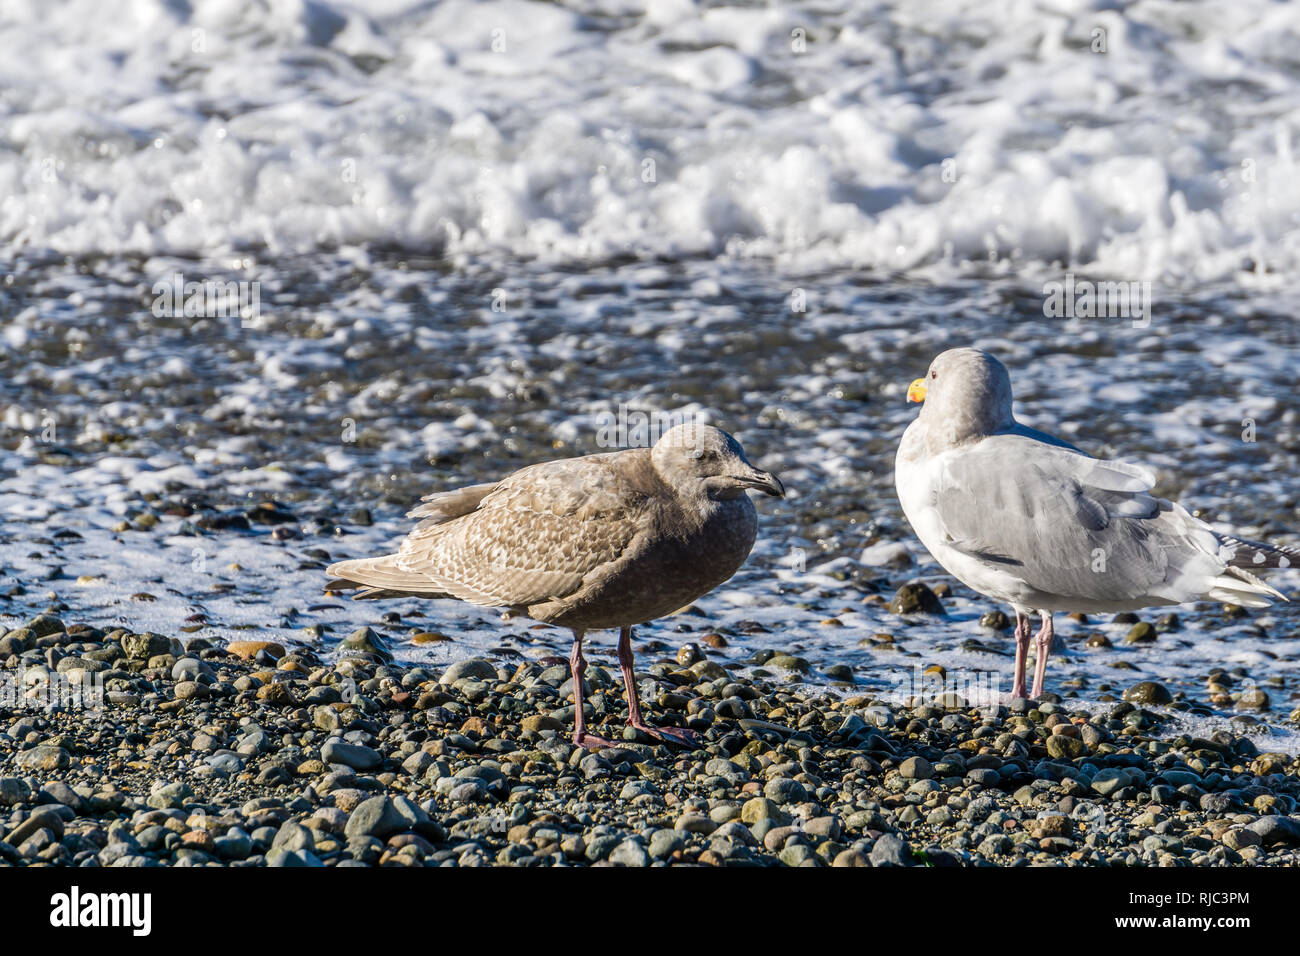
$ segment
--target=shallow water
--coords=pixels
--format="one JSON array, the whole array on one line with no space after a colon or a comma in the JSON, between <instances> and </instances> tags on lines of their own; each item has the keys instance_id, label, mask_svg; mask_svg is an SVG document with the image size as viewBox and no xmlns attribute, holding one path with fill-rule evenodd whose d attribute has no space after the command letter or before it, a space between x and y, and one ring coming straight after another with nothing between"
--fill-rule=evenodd
<instances>
[{"instance_id":1,"label":"shallow water","mask_svg":"<svg viewBox=\"0 0 1300 956\"><path fill-rule=\"evenodd\" d=\"M1300 131L1299 22L1289 7L1257 0L1216 3L887 4L550 3L390 0L366 5L129 0L11 3L0 26L0 422L0 567L6 580L0 623L14 622L58 596L78 619L229 638L259 627L282 639L332 640L363 623L446 632L451 642L399 648L404 658L442 660L492 648L542 656L565 651L565 634L455 603L352 604L320 596L325 562L390 548L410 526L402 513L428 491L486 479L547 457L603 451L601 428L623 411L689 414L733 430L757 463L782 475L790 498L760 501L761 540L744 570L690 614L641 629L667 649L714 628L730 633L732 665L760 647L792 650L822 667L846 663L869 693L905 693L916 668L936 662L977 693L1009 688L1010 640L977 625L991 603L956 586L943 621L902 622L871 601L908 580L947 581L909 533L892 490L893 450L911 415L904 389L942 348L969 343L993 350L1012 368L1021 419L1095 452L1156 467L1162 492L1241 535L1297 542L1300 196L1293 143ZM1271 747L1296 748L1285 717L1297 704L1298 613L1288 605L1229 620L1210 606L1178 609L1185 626L1151 647L1085 651L1081 635L1122 625L1063 623L1052 687L1094 701L1150 677L1204 705L1208 670L1240 668L1273 696ZM1089 318L1048 315L1050 283L1131 282L1143 308ZM194 534L181 512L247 507L269 498L292 508L294 537L273 537L274 525ZM225 301L166 302L173 278L240 283ZM147 512L161 519L153 530L113 530ZM1271 577L1283 591L1300 592L1300 570ZM876 632L894 633L899 651L869 642Z\"/></svg>"}]
</instances>

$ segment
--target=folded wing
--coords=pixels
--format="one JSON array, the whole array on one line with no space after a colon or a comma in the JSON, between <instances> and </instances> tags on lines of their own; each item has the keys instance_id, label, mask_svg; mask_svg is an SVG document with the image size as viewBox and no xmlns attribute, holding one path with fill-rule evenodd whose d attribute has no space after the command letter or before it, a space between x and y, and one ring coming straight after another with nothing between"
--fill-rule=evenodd
<instances>
[{"instance_id":1,"label":"folded wing","mask_svg":"<svg viewBox=\"0 0 1300 956\"><path fill-rule=\"evenodd\" d=\"M637 479L638 456L623 453L546 462L521 470L499 482L430 496L410 515L424 518L393 555L338 563L328 570L331 576L386 591L429 596L450 595L479 605L521 607L570 600L619 561L650 522L650 500Z\"/></svg>"},{"instance_id":2,"label":"folded wing","mask_svg":"<svg viewBox=\"0 0 1300 956\"><path fill-rule=\"evenodd\" d=\"M1249 574L1228 566L1218 552L1219 540L1213 531L1178 505L1149 494L1155 478L1147 470L1120 462L1098 460L1068 448L1045 444L1021 434L1001 434L936 457L930 501L948 545L968 555L997 565L1038 592L1092 604L1175 603L1206 597L1257 605L1269 603L1258 595L1276 592Z\"/></svg>"}]
</instances>

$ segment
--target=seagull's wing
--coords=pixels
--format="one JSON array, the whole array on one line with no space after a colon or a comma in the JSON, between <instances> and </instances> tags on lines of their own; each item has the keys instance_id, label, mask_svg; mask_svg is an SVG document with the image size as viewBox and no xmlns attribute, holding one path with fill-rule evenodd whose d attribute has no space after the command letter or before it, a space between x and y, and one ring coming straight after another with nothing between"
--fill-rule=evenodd
<instances>
[{"instance_id":1,"label":"seagull's wing","mask_svg":"<svg viewBox=\"0 0 1300 956\"><path fill-rule=\"evenodd\" d=\"M473 512L490 492L499 487L499 483L489 482L447 491L433 493L422 498L423 503L407 513L407 517L424 519L422 525L430 526L446 522Z\"/></svg>"},{"instance_id":2,"label":"seagull's wing","mask_svg":"<svg viewBox=\"0 0 1300 956\"><path fill-rule=\"evenodd\" d=\"M329 569L330 575L389 590L417 594L453 596L479 605L519 607L564 601L579 592L587 581L608 572L633 547L638 535L651 524L655 502L641 473L647 465L635 451L546 462L525 468L493 485L480 485L430 498L412 513L426 519L409 534L395 555L342 563Z\"/></svg>"},{"instance_id":3,"label":"seagull's wing","mask_svg":"<svg viewBox=\"0 0 1300 956\"><path fill-rule=\"evenodd\" d=\"M1214 532L1180 506L1149 494L1155 477L1143 468L1120 462L1098 460L1071 449L1041 442L1029 435L998 434L933 457L926 467L932 468L929 502L947 545L1015 577L1039 593L1094 606L1173 603L1205 597L1266 605L1257 595L1273 591L1252 577L1227 568Z\"/></svg>"}]
</instances>

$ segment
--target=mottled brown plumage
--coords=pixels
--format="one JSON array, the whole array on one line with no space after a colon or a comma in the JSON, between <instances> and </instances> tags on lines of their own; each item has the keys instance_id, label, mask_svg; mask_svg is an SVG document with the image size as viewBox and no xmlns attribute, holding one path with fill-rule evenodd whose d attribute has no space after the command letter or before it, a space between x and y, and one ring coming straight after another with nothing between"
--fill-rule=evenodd
<instances>
[{"instance_id":1,"label":"mottled brown plumage","mask_svg":"<svg viewBox=\"0 0 1300 956\"><path fill-rule=\"evenodd\" d=\"M685 606L730 578L749 555L757 532L756 511L744 490L751 487L777 496L784 493L778 479L749 465L739 444L726 433L708 426L682 425L668 431L653 447L547 462L527 467L496 483L477 485L429 496L409 516L423 519L393 555L337 563L328 569L334 588L363 587L360 597L417 596L458 598L481 606L510 607L534 619L570 628L575 634L575 678L581 674L581 636L586 629L621 628L620 661L627 643L625 679L630 677L630 628ZM633 683L628 683L629 713L640 724ZM583 738L580 707L576 740Z\"/></svg>"}]
</instances>

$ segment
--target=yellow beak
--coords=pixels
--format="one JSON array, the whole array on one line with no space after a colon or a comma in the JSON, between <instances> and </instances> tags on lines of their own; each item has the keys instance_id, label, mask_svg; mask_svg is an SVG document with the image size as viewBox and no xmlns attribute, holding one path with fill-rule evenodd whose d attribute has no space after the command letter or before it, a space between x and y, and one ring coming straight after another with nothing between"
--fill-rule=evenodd
<instances>
[{"instance_id":1,"label":"yellow beak","mask_svg":"<svg viewBox=\"0 0 1300 956\"><path fill-rule=\"evenodd\" d=\"M923 402L926 397L927 391L924 378L918 378L910 384L907 394L907 402Z\"/></svg>"}]
</instances>

